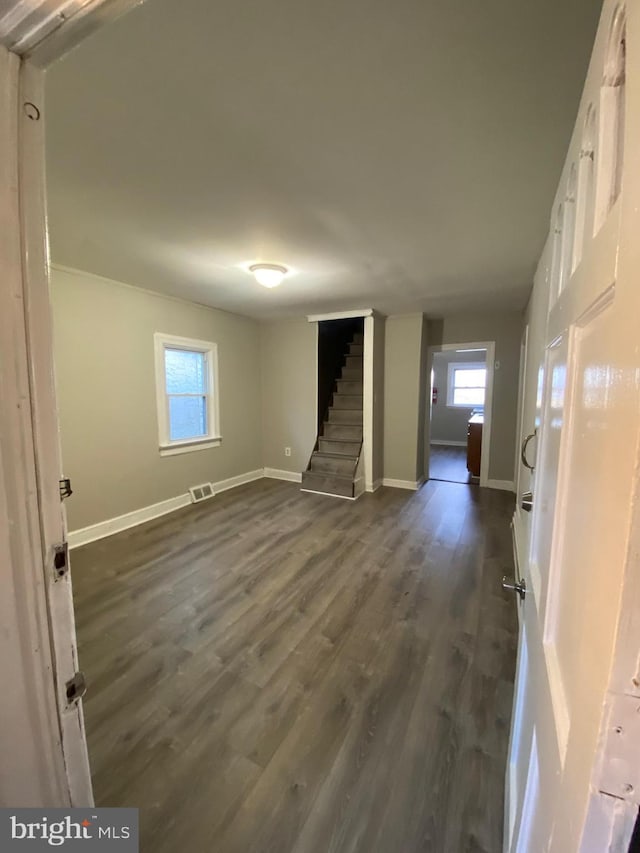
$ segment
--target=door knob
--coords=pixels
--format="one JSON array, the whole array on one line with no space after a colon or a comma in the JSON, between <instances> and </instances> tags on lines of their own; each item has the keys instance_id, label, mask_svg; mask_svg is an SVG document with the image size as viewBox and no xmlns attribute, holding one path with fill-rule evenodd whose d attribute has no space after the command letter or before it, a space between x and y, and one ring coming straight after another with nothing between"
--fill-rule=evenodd
<instances>
[{"instance_id":1,"label":"door knob","mask_svg":"<svg viewBox=\"0 0 640 853\"><path fill-rule=\"evenodd\" d=\"M533 493L530 491L523 493L521 501L521 508L527 512L531 512L533 508Z\"/></svg>"},{"instance_id":2,"label":"door knob","mask_svg":"<svg viewBox=\"0 0 640 853\"><path fill-rule=\"evenodd\" d=\"M502 586L504 590L517 592L521 600L524 600L526 595L526 583L524 579L517 581L504 576L502 582Z\"/></svg>"}]
</instances>

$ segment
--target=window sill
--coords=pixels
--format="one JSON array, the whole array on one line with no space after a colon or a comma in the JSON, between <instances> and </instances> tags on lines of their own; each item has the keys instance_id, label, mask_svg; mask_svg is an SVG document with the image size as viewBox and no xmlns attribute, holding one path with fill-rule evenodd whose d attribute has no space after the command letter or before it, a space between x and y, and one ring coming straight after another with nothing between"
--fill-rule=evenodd
<instances>
[{"instance_id":1,"label":"window sill","mask_svg":"<svg viewBox=\"0 0 640 853\"><path fill-rule=\"evenodd\" d=\"M222 442L222 437L210 438L193 441L175 442L169 445L160 445L159 450L161 456L170 456L212 448L220 446Z\"/></svg>"},{"instance_id":2,"label":"window sill","mask_svg":"<svg viewBox=\"0 0 640 853\"><path fill-rule=\"evenodd\" d=\"M446 403L446 408L461 410L462 409L468 410L470 411L474 409L484 409L484 407L479 405L457 404L450 403Z\"/></svg>"}]
</instances>

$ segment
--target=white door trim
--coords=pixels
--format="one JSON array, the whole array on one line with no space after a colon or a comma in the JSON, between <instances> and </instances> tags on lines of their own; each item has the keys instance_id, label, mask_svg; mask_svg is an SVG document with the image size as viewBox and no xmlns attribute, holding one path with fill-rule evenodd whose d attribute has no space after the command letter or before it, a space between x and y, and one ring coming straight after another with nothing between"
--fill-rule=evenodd
<instances>
[{"instance_id":1,"label":"white door trim","mask_svg":"<svg viewBox=\"0 0 640 853\"><path fill-rule=\"evenodd\" d=\"M22 0L7 0L0 18L0 43L16 54L26 59L35 67L44 69L98 29L139 5L142 0L52 0L26 3Z\"/></svg>"},{"instance_id":2,"label":"white door trim","mask_svg":"<svg viewBox=\"0 0 640 853\"><path fill-rule=\"evenodd\" d=\"M322 314L307 315L307 322L317 322L333 320L358 318L362 317L364 318L372 316L374 314L374 310L369 308L370 309L356 309L351 311L333 312Z\"/></svg>"},{"instance_id":3,"label":"white door trim","mask_svg":"<svg viewBox=\"0 0 640 853\"><path fill-rule=\"evenodd\" d=\"M61 739L61 727L53 672L54 668L45 577L46 571L37 486L38 477L32 417L27 338L25 324L22 253L18 187L20 60L0 46L0 185L0 213L4 225L0 230L0 264L4 275L0 295L0 384L4 393L0 409L0 532L2 592L0 599L0 622L3 626L3 647L0 659L0 677L4 686L0 735L0 792L5 806L70 805L71 796Z\"/></svg>"},{"instance_id":4,"label":"white door trim","mask_svg":"<svg viewBox=\"0 0 640 853\"><path fill-rule=\"evenodd\" d=\"M316 324L316 368L315 372L316 392L316 401L318 396L317 390L318 374L318 352L317 337L319 333L319 322L334 320L358 318L362 317L364 321L363 328L363 438L361 458L363 459L365 490L369 492L374 491L373 473L374 465L374 358L375 346L374 341L375 329L374 316L379 316L372 308L359 310L307 316L308 322ZM316 423L318 414L316 405Z\"/></svg>"},{"instance_id":5,"label":"white door trim","mask_svg":"<svg viewBox=\"0 0 640 853\"><path fill-rule=\"evenodd\" d=\"M430 377L433 369L433 357L436 352L445 352L477 349L475 350L486 349L487 381L485 396L484 419L482 442L480 486L484 487L505 488L511 489L511 482L494 480L490 482L489 473L491 432L493 408L493 396L495 361L495 341L486 341L482 342L466 342L429 346L427 377ZM428 404L429 422L431 421L431 403ZM428 394L427 389L423 391Z\"/></svg>"},{"instance_id":6,"label":"white door trim","mask_svg":"<svg viewBox=\"0 0 640 853\"><path fill-rule=\"evenodd\" d=\"M364 318L363 372L363 439L362 454L364 458L365 491L373 492L373 425L374 353L374 320L372 312Z\"/></svg>"},{"instance_id":7,"label":"white door trim","mask_svg":"<svg viewBox=\"0 0 640 853\"><path fill-rule=\"evenodd\" d=\"M37 480L45 585L50 613L51 638L57 689L58 714L71 800L74 805L91 805L93 800L81 702L69 704L64 686L79 669L70 572L58 579L53 568L54 548L67 540L65 513L59 490L62 467L53 361L53 325L49 289L48 248L47 240L44 129L44 72L23 61L20 76L20 101L33 103L40 111L40 120L32 120L20 111L19 186L21 210L25 323L26 327L34 443L37 471Z\"/></svg>"},{"instance_id":8,"label":"white door trim","mask_svg":"<svg viewBox=\"0 0 640 853\"><path fill-rule=\"evenodd\" d=\"M0 257L4 281L0 293L0 370L4 404L0 408L0 542L3 547L3 594L0 598L0 615L5 631L0 673L4 684L12 686L3 694L0 787L4 806L88 806L93 804L81 703L68 703L64 684L77 670L76 638L69 574L59 577L54 573L53 546L64 542L66 524L59 492L60 465L57 411L53 378L52 322L49 302L44 160L43 69L89 33L135 5L129 0L92 0L73 9L67 0L54 1L32 9L14 0L4 11L1 41L14 49L13 54L0 44L0 212L4 224L0 232ZM18 58L30 52L39 54L38 62Z\"/></svg>"}]
</instances>

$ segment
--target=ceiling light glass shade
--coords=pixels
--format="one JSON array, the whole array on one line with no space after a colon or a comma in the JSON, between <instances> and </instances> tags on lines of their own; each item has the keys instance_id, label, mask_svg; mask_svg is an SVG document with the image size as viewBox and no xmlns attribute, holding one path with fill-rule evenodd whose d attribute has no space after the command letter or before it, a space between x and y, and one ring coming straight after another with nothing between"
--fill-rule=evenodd
<instances>
[{"instance_id":1,"label":"ceiling light glass shade","mask_svg":"<svg viewBox=\"0 0 640 853\"><path fill-rule=\"evenodd\" d=\"M268 264L254 264L249 268L250 272L254 275L257 282L261 285L268 288L274 288L281 284L288 271L286 267L280 265Z\"/></svg>"}]
</instances>

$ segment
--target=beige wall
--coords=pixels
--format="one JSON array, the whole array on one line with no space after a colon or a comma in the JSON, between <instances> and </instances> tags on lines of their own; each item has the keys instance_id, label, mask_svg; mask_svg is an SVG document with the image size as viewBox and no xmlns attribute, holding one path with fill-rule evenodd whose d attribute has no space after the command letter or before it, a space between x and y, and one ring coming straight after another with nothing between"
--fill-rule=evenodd
<instances>
[{"instance_id":1,"label":"beige wall","mask_svg":"<svg viewBox=\"0 0 640 853\"><path fill-rule=\"evenodd\" d=\"M522 314L518 313L477 315L458 315L429 321L429 344L433 346L444 344L495 341L495 360L501 365L494 373L493 405L489 469L489 479L512 482L514 478L515 435L517 426L517 406L521 336L524 322Z\"/></svg>"},{"instance_id":2,"label":"beige wall","mask_svg":"<svg viewBox=\"0 0 640 853\"><path fill-rule=\"evenodd\" d=\"M305 470L314 447L317 433L316 407L317 403L317 324L302 319L262 324L260 328L262 378L263 463L265 467L298 474ZM381 316L373 316L373 360L374 368L373 403L372 478L374 482L383 477L383 446L385 321ZM284 447L291 447L291 457L285 457Z\"/></svg>"},{"instance_id":3,"label":"beige wall","mask_svg":"<svg viewBox=\"0 0 640 853\"><path fill-rule=\"evenodd\" d=\"M449 364L453 362L470 362L477 361L486 363L486 353L458 353L454 351L445 351L438 353L434 353L433 363L434 375L434 387L438 389L438 396L437 403L431 406L431 441L446 441L462 443L466 445L467 437L468 421L474 407L456 408L447 406L448 378Z\"/></svg>"},{"instance_id":4,"label":"beige wall","mask_svg":"<svg viewBox=\"0 0 640 853\"><path fill-rule=\"evenodd\" d=\"M74 495L66 503L71 531L186 493L189 486L206 481L217 481L261 468L261 424L259 348L258 324L236 315L172 299L87 274L52 269L55 358L64 471L73 481ZM153 335L155 331L213 341L218 344L222 446L168 457L159 456L155 388Z\"/></svg>"},{"instance_id":5,"label":"beige wall","mask_svg":"<svg viewBox=\"0 0 640 853\"><path fill-rule=\"evenodd\" d=\"M190 485L206 481L214 482L265 467L298 474L305 469L316 438L317 328L304 319L261 324L243 317L173 299L83 273L54 269L52 277L56 365L65 474L73 479L75 496L67 503L70 529L75 530L185 493ZM517 314L487 317L459 317L428 321L420 314L375 318L374 355L375 359L373 481L385 478L415 482L424 476L428 438L428 345L496 340L496 359L502 364L495 375L490 479L512 480L513 470L521 317ZM155 392L153 337L155 331L215 341L219 347L221 417L223 440L221 447L167 457L159 456Z\"/></svg>"},{"instance_id":6,"label":"beige wall","mask_svg":"<svg viewBox=\"0 0 640 853\"><path fill-rule=\"evenodd\" d=\"M386 321L385 342L384 469L384 478L414 482L422 476L424 439L424 404L421 400L422 364L423 314L389 316Z\"/></svg>"},{"instance_id":7,"label":"beige wall","mask_svg":"<svg viewBox=\"0 0 640 853\"><path fill-rule=\"evenodd\" d=\"M317 324L302 319L260 325L260 353L262 384L262 457L264 467L288 471L299 474L306 468L315 444L317 429L316 413L317 403ZM291 457L285 456L285 447L291 447Z\"/></svg>"}]
</instances>

